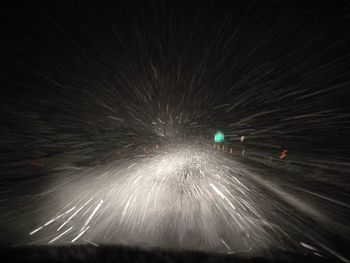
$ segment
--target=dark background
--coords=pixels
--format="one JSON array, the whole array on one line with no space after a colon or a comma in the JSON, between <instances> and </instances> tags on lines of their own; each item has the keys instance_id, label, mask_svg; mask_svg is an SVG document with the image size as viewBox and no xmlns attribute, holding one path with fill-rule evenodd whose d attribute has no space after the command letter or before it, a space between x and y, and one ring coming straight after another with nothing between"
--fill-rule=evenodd
<instances>
[{"instance_id":1,"label":"dark background","mask_svg":"<svg viewBox=\"0 0 350 263\"><path fill-rule=\"evenodd\" d=\"M133 87L146 86L152 97L152 102L158 102L182 109L190 107L211 113L213 106L231 103L245 91L253 86L258 92L269 94L270 100L264 107L269 109L286 107L286 111L290 111L291 104L289 100L281 101L272 99L279 96L276 91L282 88L288 91L306 90L305 95L319 92L319 96L306 99L302 103L312 105L316 109L338 109L340 113L349 113L348 99L349 49L347 37L349 30L347 2L343 1L320 3L316 2L258 1L236 1L232 3L205 1L165 2L149 1L141 2L109 1L102 3L93 1L70 3L58 1L20 2L2 2L1 15L1 84L3 111L2 121L12 133L24 132L18 126L31 125L28 110L35 111L48 121L56 122L54 115L79 114L76 104L82 104L81 99L85 89L99 95L99 89L107 83L112 84L115 93L126 105L135 103ZM348 130L341 126L336 133L328 134L323 142L329 148L346 150L349 144L344 140ZM209 125L225 123L233 116L212 115L213 120ZM192 98L192 105L179 99L183 93ZM156 68L159 76L157 80L152 74ZM324 136L315 132L315 136ZM296 109L300 102L295 102ZM177 81L178 74L182 79ZM300 111L307 112L307 108Z\"/></svg>"}]
</instances>

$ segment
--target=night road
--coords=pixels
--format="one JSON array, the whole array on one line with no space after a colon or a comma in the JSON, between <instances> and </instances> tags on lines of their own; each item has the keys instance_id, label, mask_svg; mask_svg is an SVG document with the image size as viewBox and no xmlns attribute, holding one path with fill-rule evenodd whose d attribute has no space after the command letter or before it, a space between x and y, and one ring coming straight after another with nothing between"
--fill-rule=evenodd
<instances>
[{"instance_id":1,"label":"night road","mask_svg":"<svg viewBox=\"0 0 350 263\"><path fill-rule=\"evenodd\" d=\"M11 261L39 260L38 255L44 255L58 262L72 262L76 260L110 262L120 261L156 262L138 249L154 255L168 251L181 258L168 261L199 262L207 257L193 258L181 253L208 253L214 257L211 262L224 262L236 259L291 260L350 262L350 103L350 10L348 2L236 1L229 3L218 1L66 1L1 1L0 6L0 129L0 257ZM103 259L109 252L121 257L125 247L127 255L121 259ZM82 248L81 256L70 260L68 254Z\"/></svg>"}]
</instances>

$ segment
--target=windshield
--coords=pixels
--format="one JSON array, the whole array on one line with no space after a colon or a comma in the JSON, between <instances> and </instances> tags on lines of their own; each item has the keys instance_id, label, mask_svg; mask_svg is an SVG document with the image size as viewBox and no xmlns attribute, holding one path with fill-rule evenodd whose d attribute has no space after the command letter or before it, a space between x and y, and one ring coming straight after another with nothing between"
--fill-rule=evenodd
<instances>
[{"instance_id":1,"label":"windshield","mask_svg":"<svg viewBox=\"0 0 350 263\"><path fill-rule=\"evenodd\" d=\"M1 54L0 153L0 242L3 247L45 245L84 246L121 246L182 251L196 251L268 257L278 251L324 258L330 257L349 262L350 211L349 180L349 116L350 44L346 37L349 19L345 4L298 3L249 1L228 3L212 1L180 1L108 2L103 4L93 1L71 3L39 1L17 4L9 2L1 5Z\"/></svg>"}]
</instances>

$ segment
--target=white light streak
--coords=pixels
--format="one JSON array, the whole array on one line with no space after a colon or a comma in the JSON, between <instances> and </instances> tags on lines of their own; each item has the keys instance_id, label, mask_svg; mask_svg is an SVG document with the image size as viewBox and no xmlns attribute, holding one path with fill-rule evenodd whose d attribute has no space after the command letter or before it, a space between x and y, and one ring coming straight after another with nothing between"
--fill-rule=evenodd
<instances>
[{"instance_id":1,"label":"white light streak","mask_svg":"<svg viewBox=\"0 0 350 263\"><path fill-rule=\"evenodd\" d=\"M71 230L72 230L73 227L71 227L69 228L59 235L53 239L48 242L49 243L53 243L54 242L63 236Z\"/></svg>"},{"instance_id":2,"label":"white light streak","mask_svg":"<svg viewBox=\"0 0 350 263\"><path fill-rule=\"evenodd\" d=\"M90 227L91 226L87 226L87 228L78 234L79 235L75 237L71 242L73 243L85 233Z\"/></svg>"}]
</instances>

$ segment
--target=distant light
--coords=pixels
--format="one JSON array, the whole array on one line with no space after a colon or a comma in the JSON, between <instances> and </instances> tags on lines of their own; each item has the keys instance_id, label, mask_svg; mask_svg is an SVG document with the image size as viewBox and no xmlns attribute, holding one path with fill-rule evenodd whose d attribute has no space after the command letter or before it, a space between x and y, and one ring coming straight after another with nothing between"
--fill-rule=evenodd
<instances>
[{"instance_id":1,"label":"distant light","mask_svg":"<svg viewBox=\"0 0 350 263\"><path fill-rule=\"evenodd\" d=\"M220 131L219 131L215 133L214 138L215 143L220 143L224 142L224 134Z\"/></svg>"},{"instance_id":2,"label":"distant light","mask_svg":"<svg viewBox=\"0 0 350 263\"><path fill-rule=\"evenodd\" d=\"M288 150L285 150L281 152L280 157L281 160L285 158L287 155Z\"/></svg>"}]
</instances>

